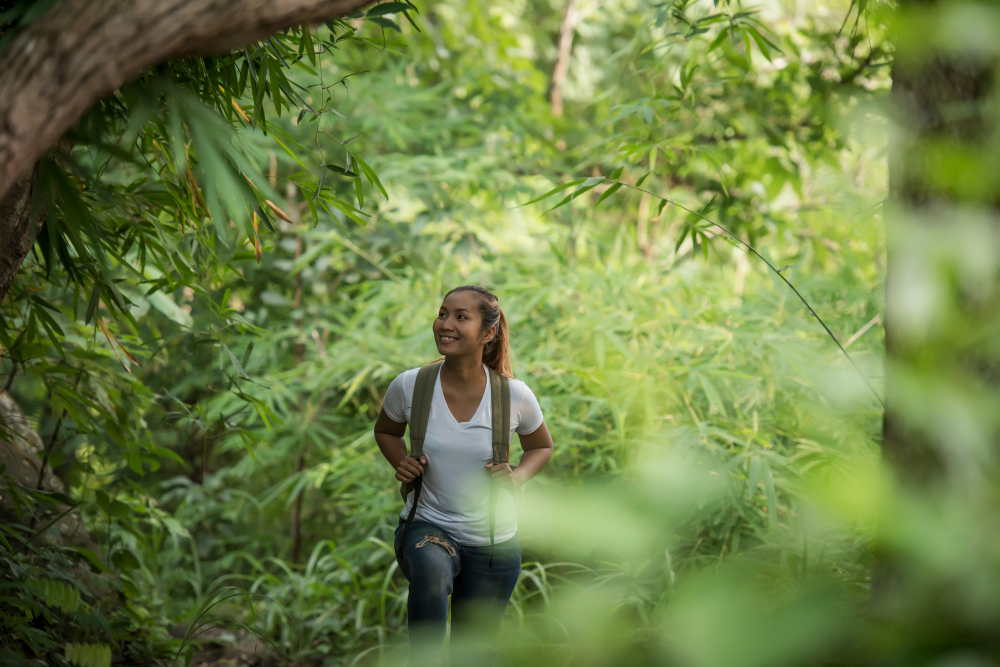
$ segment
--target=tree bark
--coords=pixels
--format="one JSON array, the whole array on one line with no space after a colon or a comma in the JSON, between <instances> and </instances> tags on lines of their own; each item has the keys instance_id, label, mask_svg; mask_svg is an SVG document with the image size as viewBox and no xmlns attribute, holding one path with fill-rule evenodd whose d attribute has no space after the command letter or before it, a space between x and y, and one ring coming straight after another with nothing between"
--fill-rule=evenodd
<instances>
[{"instance_id":1,"label":"tree bark","mask_svg":"<svg viewBox=\"0 0 1000 667\"><path fill-rule=\"evenodd\" d=\"M42 209L32 216L32 211L38 168L37 163L29 173L16 181L13 186L0 200L0 304L4 300L25 257L32 245L39 229L44 222L45 213Z\"/></svg>"},{"instance_id":2,"label":"tree bark","mask_svg":"<svg viewBox=\"0 0 1000 667\"><path fill-rule=\"evenodd\" d=\"M45 463L48 449L15 400L5 391L0 396L0 462L13 483L25 489L38 489L64 493L64 484ZM74 510L65 516L42 535L45 540L92 549L96 549L85 527L79 510ZM0 487L0 523L26 523L26 519L18 515L22 510L14 500L12 495L6 488Z\"/></svg>"},{"instance_id":3,"label":"tree bark","mask_svg":"<svg viewBox=\"0 0 1000 667\"><path fill-rule=\"evenodd\" d=\"M286 28L341 16L367 4L372 0L129 0L64 0L18 35L0 53L0 197L5 197L42 155L93 104L150 67L178 57L220 54L242 47Z\"/></svg>"}]
</instances>

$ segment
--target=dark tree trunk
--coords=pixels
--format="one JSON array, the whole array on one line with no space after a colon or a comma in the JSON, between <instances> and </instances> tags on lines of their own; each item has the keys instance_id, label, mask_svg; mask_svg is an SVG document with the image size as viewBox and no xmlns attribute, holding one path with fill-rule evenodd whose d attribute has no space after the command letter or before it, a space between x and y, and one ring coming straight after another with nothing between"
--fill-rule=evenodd
<instances>
[{"instance_id":1,"label":"dark tree trunk","mask_svg":"<svg viewBox=\"0 0 1000 667\"><path fill-rule=\"evenodd\" d=\"M915 308L911 295L905 293L916 251L912 239L923 232L945 236L963 208L997 210L996 194L984 196L960 185L943 171L956 168L942 159L932 146L965 149L972 156L985 146L993 130L995 61L983 57L950 55L931 51L930 40L901 39L893 70L892 96L895 121L900 130L890 152L890 214L888 218L888 259L886 285L886 405L883 435L884 454L905 483L923 485L947 474L948 459L940 444L908 422L899 407L903 379L893 369L918 366L945 377L957 367L994 387L1000 386L1000 379L992 371L988 341L968 346L936 336L910 335L905 329L913 319L907 309ZM939 276L940 267L927 265L925 270L946 289L958 315L973 325L989 315L989 307ZM902 1L901 10L926 10L939 3L922 0Z\"/></svg>"},{"instance_id":2,"label":"dark tree trunk","mask_svg":"<svg viewBox=\"0 0 1000 667\"><path fill-rule=\"evenodd\" d=\"M30 172L17 181L7 194L0 198L0 304L4 300L28 252L33 244L35 237L45 218L44 210L32 211L38 171L37 163Z\"/></svg>"},{"instance_id":3,"label":"dark tree trunk","mask_svg":"<svg viewBox=\"0 0 1000 667\"><path fill-rule=\"evenodd\" d=\"M886 208L887 246L886 308L886 409L883 420L883 454L905 493L932 499L944 492L957 497L973 486L966 483L975 473L969 432L943 433L941 403L957 385L995 396L1000 388L995 342L983 333L996 326L998 312L996 276L983 272L971 281L954 268L965 260L955 248L971 241L967 215L971 210L981 220L999 221L997 195L960 176L983 157L994 132L996 61L984 55L960 55L937 48L931 35L897 35L897 50L892 74L893 132L890 150L890 198ZM872 620L883 620L882 634L889 637L905 628L906 646L899 646L899 664L914 664L913 655L944 650L935 641L973 642L976 632L950 604L946 584L934 581L935 573L918 572L920 565L894 551L889 540L880 542L871 600ZM900 0L899 12L927 12L946 6L944 1ZM927 603L928 589L940 585L934 606ZM977 428L991 428L979 414Z\"/></svg>"}]
</instances>

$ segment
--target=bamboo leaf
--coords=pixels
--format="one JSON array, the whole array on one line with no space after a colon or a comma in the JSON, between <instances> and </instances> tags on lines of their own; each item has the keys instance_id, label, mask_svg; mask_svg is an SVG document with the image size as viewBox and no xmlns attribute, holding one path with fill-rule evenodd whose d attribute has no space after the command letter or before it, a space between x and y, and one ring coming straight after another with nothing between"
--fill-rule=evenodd
<instances>
[{"instance_id":1,"label":"bamboo leaf","mask_svg":"<svg viewBox=\"0 0 1000 667\"><path fill-rule=\"evenodd\" d=\"M331 164L326 164L325 168L335 173L349 177L349 178L358 179L361 177L356 173L347 169Z\"/></svg>"},{"instance_id":2,"label":"bamboo leaf","mask_svg":"<svg viewBox=\"0 0 1000 667\"><path fill-rule=\"evenodd\" d=\"M517 206L516 208L529 205L545 199L552 195L579 184L587 180L582 178L573 180L558 186L537 197Z\"/></svg>"},{"instance_id":3,"label":"bamboo leaf","mask_svg":"<svg viewBox=\"0 0 1000 667\"><path fill-rule=\"evenodd\" d=\"M566 196L555 205L545 212L545 214L564 205L588 191L605 180L601 175L597 177L591 177L583 180L572 193Z\"/></svg>"},{"instance_id":4,"label":"bamboo leaf","mask_svg":"<svg viewBox=\"0 0 1000 667\"><path fill-rule=\"evenodd\" d=\"M413 10L410 6L402 2L388 2L372 6L366 13L366 18L369 18L377 16L383 16L387 14L403 12L409 10Z\"/></svg>"},{"instance_id":5,"label":"bamboo leaf","mask_svg":"<svg viewBox=\"0 0 1000 667\"><path fill-rule=\"evenodd\" d=\"M358 163L370 184L378 189L386 200L388 200L388 196L386 191L379 180L375 172L370 168L368 164L355 153L349 152L352 159Z\"/></svg>"},{"instance_id":6,"label":"bamboo leaf","mask_svg":"<svg viewBox=\"0 0 1000 667\"><path fill-rule=\"evenodd\" d=\"M622 183L615 183L610 187L602 193L595 205L595 207L609 197L615 193L622 187Z\"/></svg>"}]
</instances>

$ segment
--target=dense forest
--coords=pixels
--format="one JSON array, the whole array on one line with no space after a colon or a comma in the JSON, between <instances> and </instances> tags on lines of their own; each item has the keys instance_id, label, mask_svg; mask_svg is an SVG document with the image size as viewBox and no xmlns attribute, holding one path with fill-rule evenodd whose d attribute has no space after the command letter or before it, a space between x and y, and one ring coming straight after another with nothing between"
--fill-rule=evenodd
<instances>
[{"instance_id":1,"label":"dense forest","mask_svg":"<svg viewBox=\"0 0 1000 667\"><path fill-rule=\"evenodd\" d=\"M143 1L11 0L0 2L0 369L3 442L0 448L0 665L393 665L407 662L406 583L393 556L392 537L401 506L398 487L371 434L386 388L395 375L436 359L430 327L443 294L461 284L485 284L498 295L510 325L514 374L536 393L556 447L551 462L517 501L524 566L499 641L503 664L744 666L811 665L988 665L1000 660L1000 478L1000 250L997 91L1000 9L989 3L864 0L451 0L362 3L274 1L271 8L311 7L276 19L255 0L238 11L258 34L218 8L240 3L170 0L177 16L138 12ZM126 81L91 73L129 61Z\"/></svg>"}]
</instances>

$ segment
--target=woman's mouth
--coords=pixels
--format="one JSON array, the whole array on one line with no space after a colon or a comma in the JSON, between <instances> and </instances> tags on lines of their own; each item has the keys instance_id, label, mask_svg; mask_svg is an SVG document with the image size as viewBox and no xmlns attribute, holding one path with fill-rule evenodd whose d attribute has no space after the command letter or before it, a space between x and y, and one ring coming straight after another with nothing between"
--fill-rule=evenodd
<instances>
[{"instance_id":1,"label":"woman's mouth","mask_svg":"<svg viewBox=\"0 0 1000 667\"><path fill-rule=\"evenodd\" d=\"M439 341L443 343L447 343L454 342L458 339L457 338L441 335L443 336L439 336Z\"/></svg>"}]
</instances>

